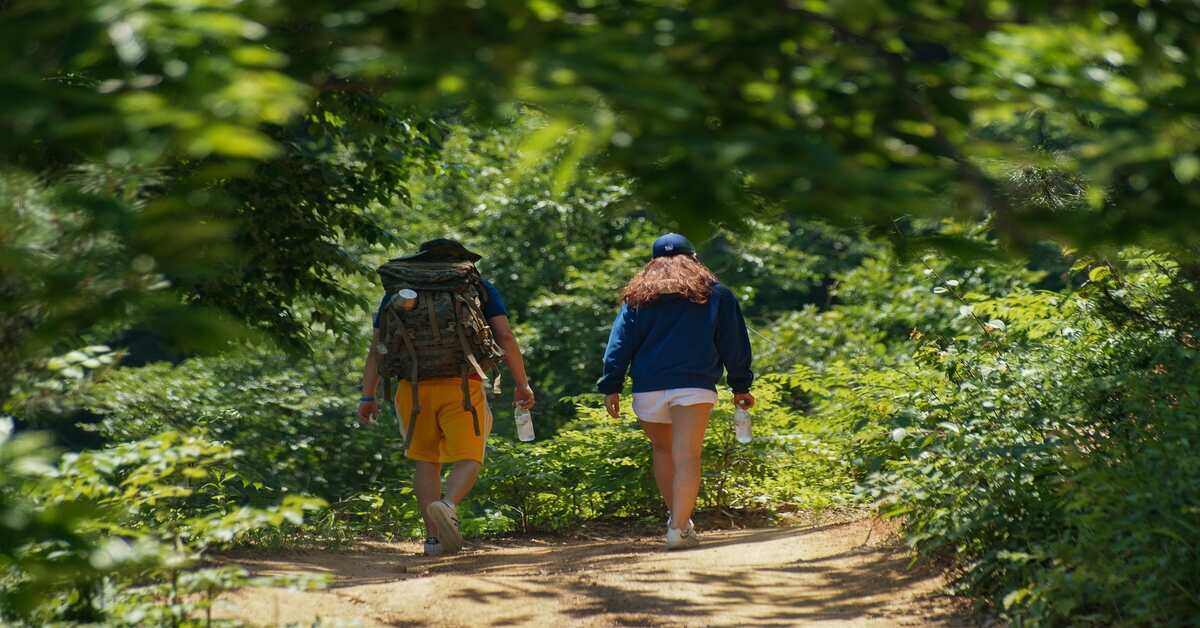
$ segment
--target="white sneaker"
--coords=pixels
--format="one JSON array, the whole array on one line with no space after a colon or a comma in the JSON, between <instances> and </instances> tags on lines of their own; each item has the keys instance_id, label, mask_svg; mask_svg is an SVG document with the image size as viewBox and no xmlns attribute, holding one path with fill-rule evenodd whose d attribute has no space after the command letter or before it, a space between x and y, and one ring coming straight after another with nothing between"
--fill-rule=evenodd
<instances>
[{"instance_id":1,"label":"white sneaker","mask_svg":"<svg viewBox=\"0 0 1200 628\"><path fill-rule=\"evenodd\" d=\"M700 541L699 537L694 528L694 523L689 519L687 528L684 530L678 530L669 520L665 541L667 550L673 550L690 548L698 545Z\"/></svg>"},{"instance_id":2,"label":"white sneaker","mask_svg":"<svg viewBox=\"0 0 1200 628\"><path fill-rule=\"evenodd\" d=\"M432 536L426 538L424 542L424 555L427 557L435 557L440 556L445 552L441 544L437 538Z\"/></svg>"},{"instance_id":3,"label":"white sneaker","mask_svg":"<svg viewBox=\"0 0 1200 628\"><path fill-rule=\"evenodd\" d=\"M427 508L426 513L435 525L436 536L443 549L443 553L455 553L461 549L463 542L463 538L460 532L456 509L444 500L432 502Z\"/></svg>"}]
</instances>

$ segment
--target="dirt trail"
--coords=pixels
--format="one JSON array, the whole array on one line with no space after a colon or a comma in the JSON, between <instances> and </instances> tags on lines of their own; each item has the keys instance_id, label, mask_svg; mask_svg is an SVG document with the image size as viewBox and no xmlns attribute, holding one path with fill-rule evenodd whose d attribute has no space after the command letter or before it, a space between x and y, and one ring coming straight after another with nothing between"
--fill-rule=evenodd
<instances>
[{"instance_id":1,"label":"dirt trail","mask_svg":"<svg viewBox=\"0 0 1200 628\"><path fill-rule=\"evenodd\" d=\"M297 553L282 557L228 559L260 573L319 572L332 576L330 588L322 591L242 590L218 599L214 615L262 624L398 626L901 626L961 625L952 602L936 594L943 582L926 571L908 569L908 554L877 541L882 532L865 521L801 528L779 528L709 532L698 549L672 553L662 552L658 538L542 542L527 539L480 544L457 556L429 559L419 556L417 544L372 544L355 551Z\"/></svg>"}]
</instances>

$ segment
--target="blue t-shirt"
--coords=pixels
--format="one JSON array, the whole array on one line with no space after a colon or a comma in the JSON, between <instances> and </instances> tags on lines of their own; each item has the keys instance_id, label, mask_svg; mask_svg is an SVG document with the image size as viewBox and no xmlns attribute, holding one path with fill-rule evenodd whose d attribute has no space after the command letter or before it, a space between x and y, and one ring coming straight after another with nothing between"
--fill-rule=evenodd
<instances>
[{"instance_id":1,"label":"blue t-shirt","mask_svg":"<svg viewBox=\"0 0 1200 628\"><path fill-rule=\"evenodd\" d=\"M484 278L482 284L487 294L487 301L483 306L483 314L485 319L490 319L496 316L507 316L508 312L503 299L494 285ZM394 293L392 294L385 293L374 316L374 327L379 328L379 317L385 305L394 297Z\"/></svg>"}]
</instances>

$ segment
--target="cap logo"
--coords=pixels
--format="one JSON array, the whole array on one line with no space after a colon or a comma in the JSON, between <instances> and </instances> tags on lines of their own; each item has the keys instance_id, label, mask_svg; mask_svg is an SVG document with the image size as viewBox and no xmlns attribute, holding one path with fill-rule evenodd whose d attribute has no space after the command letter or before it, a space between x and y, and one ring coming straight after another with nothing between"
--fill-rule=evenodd
<instances>
[{"instance_id":1,"label":"cap logo","mask_svg":"<svg viewBox=\"0 0 1200 628\"><path fill-rule=\"evenodd\" d=\"M668 244L665 246L665 250L670 251L674 250L674 245L672 244Z\"/></svg>"}]
</instances>

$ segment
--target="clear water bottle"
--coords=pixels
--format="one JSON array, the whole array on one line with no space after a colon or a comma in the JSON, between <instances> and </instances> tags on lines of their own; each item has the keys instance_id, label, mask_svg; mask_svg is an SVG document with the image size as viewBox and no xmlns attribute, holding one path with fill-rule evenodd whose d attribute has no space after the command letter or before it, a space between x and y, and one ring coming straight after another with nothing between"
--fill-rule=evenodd
<instances>
[{"instance_id":1,"label":"clear water bottle","mask_svg":"<svg viewBox=\"0 0 1200 628\"><path fill-rule=\"evenodd\" d=\"M534 440L535 435L531 412L527 407L516 406L514 414L518 439L523 442L529 442Z\"/></svg>"},{"instance_id":2,"label":"clear water bottle","mask_svg":"<svg viewBox=\"0 0 1200 628\"><path fill-rule=\"evenodd\" d=\"M751 416L748 410L741 407L735 408L734 419L735 437L738 442L744 444L750 443L752 440Z\"/></svg>"}]
</instances>

